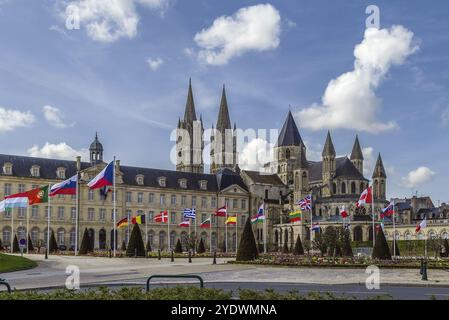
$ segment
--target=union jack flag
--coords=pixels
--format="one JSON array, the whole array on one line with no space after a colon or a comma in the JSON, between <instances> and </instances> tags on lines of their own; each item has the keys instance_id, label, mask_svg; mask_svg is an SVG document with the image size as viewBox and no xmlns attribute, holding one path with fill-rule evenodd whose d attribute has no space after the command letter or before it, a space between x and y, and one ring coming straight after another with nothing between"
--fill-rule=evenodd
<instances>
[{"instance_id":1,"label":"union jack flag","mask_svg":"<svg viewBox=\"0 0 449 320\"><path fill-rule=\"evenodd\" d=\"M299 205L302 211L307 210L312 210L312 199L311 195L309 195L303 199L298 201L298 205Z\"/></svg>"}]
</instances>

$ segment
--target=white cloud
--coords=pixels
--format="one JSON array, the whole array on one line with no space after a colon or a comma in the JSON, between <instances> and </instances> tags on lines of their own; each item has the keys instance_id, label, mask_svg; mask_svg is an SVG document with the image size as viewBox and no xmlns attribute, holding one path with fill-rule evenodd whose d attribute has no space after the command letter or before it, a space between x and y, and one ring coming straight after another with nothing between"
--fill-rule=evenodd
<instances>
[{"instance_id":1,"label":"white cloud","mask_svg":"<svg viewBox=\"0 0 449 320\"><path fill-rule=\"evenodd\" d=\"M168 7L169 0L76 0L69 3L70 6L75 6L78 10L68 12L71 14L77 12L81 27L85 26L89 37L96 41L105 42L113 42L123 37L130 38L134 38L137 33L137 27L140 19L135 5L140 5L144 7L162 12ZM66 17L65 8L63 15L65 21ZM67 5L67 0L63 2Z\"/></svg>"},{"instance_id":2,"label":"white cloud","mask_svg":"<svg viewBox=\"0 0 449 320\"><path fill-rule=\"evenodd\" d=\"M285 21L288 27L293 28L297 26L296 22L293 21L287 18L286 20L285 18Z\"/></svg>"},{"instance_id":3,"label":"white cloud","mask_svg":"<svg viewBox=\"0 0 449 320\"><path fill-rule=\"evenodd\" d=\"M47 141L41 149L38 145L34 145L29 149L27 151L30 156L35 157L47 158L69 160L75 160L76 156L80 156L84 159L89 159L89 150L84 148L79 150L75 150L64 142L57 144L52 144Z\"/></svg>"},{"instance_id":4,"label":"white cloud","mask_svg":"<svg viewBox=\"0 0 449 320\"><path fill-rule=\"evenodd\" d=\"M363 41L355 47L354 52L355 59L354 70L343 74L337 78L330 81L322 98L321 104L315 104L300 111L296 115L304 126L314 130L326 128L331 129L339 128L352 129L374 133L395 129L397 125L394 121L380 122L377 118L381 105L381 100L376 95L375 91L384 79L392 66L403 64L409 55L418 50L418 46L413 44L414 33L401 26L394 26L389 29L378 30L373 28L366 29Z\"/></svg>"},{"instance_id":5,"label":"white cloud","mask_svg":"<svg viewBox=\"0 0 449 320\"><path fill-rule=\"evenodd\" d=\"M250 51L264 51L277 48L280 42L280 24L281 18L277 9L269 4L260 4L239 9L233 16L222 16L217 18L209 28L202 30L194 36L194 40L201 49L199 52L199 59L211 65L222 65L227 63L232 58L243 54Z\"/></svg>"},{"instance_id":6,"label":"white cloud","mask_svg":"<svg viewBox=\"0 0 449 320\"><path fill-rule=\"evenodd\" d=\"M51 126L58 128L66 128L74 125L74 123L70 124L66 124L64 120L64 116L62 112L57 108L47 105L45 106L44 106L42 110L45 118Z\"/></svg>"},{"instance_id":7,"label":"white cloud","mask_svg":"<svg viewBox=\"0 0 449 320\"><path fill-rule=\"evenodd\" d=\"M147 61L149 67L152 71L156 71L164 62L162 59L158 58L152 59L153 58L148 58Z\"/></svg>"},{"instance_id":8,"label":"white cloud","mask_svg":"<svg viewBox=\"0 0 449 320\"><path fill-rule=\"evenodd\" d=\"M427 167L422 166L408 173L407 176L402 178L402 184L404 187L411 188L415 188L420 186L431 181L434 177L436 173Z\"/></svg>"},{"instance_id":9,"label":"white cloud","mask_svg":"<svg viewBox=\"0 0 449 320\"><path fill-rule=\"evenodd\" d=\"M28 127L35 122L35 118L33 114L29 111L24 112L17 110L11 109L7 109L3 107L0 107L0 132L12 131L17 128L22 127Z\"/></svg>"},{"instance_id":10,"label":"white cloud","mask_svg":"<svg viewBox=\"0 0 449 320\"><path fill-rule=\"evenodd\" d=\"M373 147L364 147L366 148L362 148L362 152L364 160L363 165L363 175L366 177L371 178L371 177L373 173L375 164L377 159L375 158L374 149Z\"/></svg>"},{"instance_id":11,"label":"white cloud","mask_svg":"<svg viewBox=\"0 0 449 320\"><path fill-rule=\"evenodd\" d=\"M274 145L270 143L263 139L255 138L249 142L244 145L238 153L238 163L240 168L244 170L262 171L264 164L273 161L273 149Z\"/></svg>"}]
</instances>

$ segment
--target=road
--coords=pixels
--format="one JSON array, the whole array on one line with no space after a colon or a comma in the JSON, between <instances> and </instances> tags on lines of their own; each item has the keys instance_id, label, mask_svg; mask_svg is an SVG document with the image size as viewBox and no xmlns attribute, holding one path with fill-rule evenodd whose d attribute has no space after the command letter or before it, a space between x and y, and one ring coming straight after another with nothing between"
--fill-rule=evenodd
<instances>
[{"instance_id":1,"label":"road","mask_svg":"<svg viewBox=\"0 0 449 320\"><path fill-rule=\"evenodd\" d=\"M38 267L31 270L0 274L0 278L5 278L15 289L40 289L64 287L67 277L66 270L67 266L77 266L80 272L81 287L103 285L111 286L124 285L138 285L143 287L147 278L151 275L160 274L176 275L183 274L199 274L204 280L207 287L215 287L234 291L239 288L245 288L261 290L271 288L281 291L297 290L301 293L312 291L329 292L339 295L355 296L362 298L378 295L389 294L398 299L429 299L433 296L439 299L449 299L449 272L444 270L428 270L428 281L422 281L418 270L412 269L380 269L380 290L369 291L365 287L365 282L368 276L363 269L301 268L269 267L264 266L227 264L228 259L217 259L217 265L212 265L212 259L204 258L195 258L192 263L188 263L187 259L175 259L175 263L168 259L156 260L158 259L108 258L61 256L51 256L46 261L42 255L29 255L28 257L38 262Z\"/></svg>"}]
</instances>

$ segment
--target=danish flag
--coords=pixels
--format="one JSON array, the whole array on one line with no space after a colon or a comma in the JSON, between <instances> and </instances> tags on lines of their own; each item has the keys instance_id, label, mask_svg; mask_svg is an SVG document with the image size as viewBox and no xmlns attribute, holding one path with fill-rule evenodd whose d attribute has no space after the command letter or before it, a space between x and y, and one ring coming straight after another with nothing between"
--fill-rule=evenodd
<instances>
[{"instance_id":1,"label":"danish flag","mask_svg":"<svg viewBox=\"0 0 449 320\"><path fill-rule=\"evenodd\" d=\"M358 208L365 204L371 204L372 202L372 188L370 185L368 188L363 191L356 205Z\"/></svg>"},{"instance_id":2,"label":"danish flag","mask_svg":"<svg viewBox=\"0 0 449 320\"><path fill-rule=\"evenodd\" d=\"M159 214L154 217L154 221L160 223L164 223L168 222L168 212L166 209L165 211L161 211Z\"/></svg>"}]
</instances>

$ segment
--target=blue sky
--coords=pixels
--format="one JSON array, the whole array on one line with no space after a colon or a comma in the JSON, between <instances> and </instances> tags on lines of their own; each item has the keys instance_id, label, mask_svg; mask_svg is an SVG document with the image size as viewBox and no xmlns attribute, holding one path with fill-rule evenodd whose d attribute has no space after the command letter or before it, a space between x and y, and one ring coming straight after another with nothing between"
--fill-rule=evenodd
<instances>
[{"instance_id":1,"label":"blue sky","mask_svg":"<svg viewBox=\"0 0 449 320\"><path fill-rule=\"evenodd\" d=\"M216 122L222 84L226 82L231 118L239 128L280 129L290 106L309 151L309 160L319 156L328 129L330 129L338 155L350 154L356 132L358 133L370 168L380 151L388 172L388 196L410 196L415 192L431 195L435 201L449 201L447 172L449 165L448 133L449 129L449 4L443 0L432 1L432 7L424 1L275 1L269 2L245 1L115 0L104 6L92 5L92 0L67 1L59 0L28 1L24 0L2 0L0 4L0 120L0 142L3 153L13 154L69 157L86 151L97 130L105 148L106 161L116 155L124 164L173 169L169 156L173 144L168 137L184 110L188 80L192 76L197 112L202 114L206 128ZM391 35L393 25L400 25L412 38L399 62L390 63L370 92L375 95L375 115L362 121L349 111L348 119L315 121L305 110L326 106L321 100L330 81L354 70L354 48L364 40L366 15L364 10L370 3L380 7L380 28ZM77 4L82 10L79 31L65 28L65 9L68 4ZM255 43L236 43L228 32L244 37L248 20L255 25ZM355 125L363 123L395 123L389 130L366 130ZM219 59L213 55L209 62L204 56L212 51L215 41L227 44ZM235 21L243 25L244 36L235 25ZM364 99L359 110L366 108ZM217 21L222 15L229 18ZM264 9L255 13L254 8Z\"/></svg>"}]
</instances>

